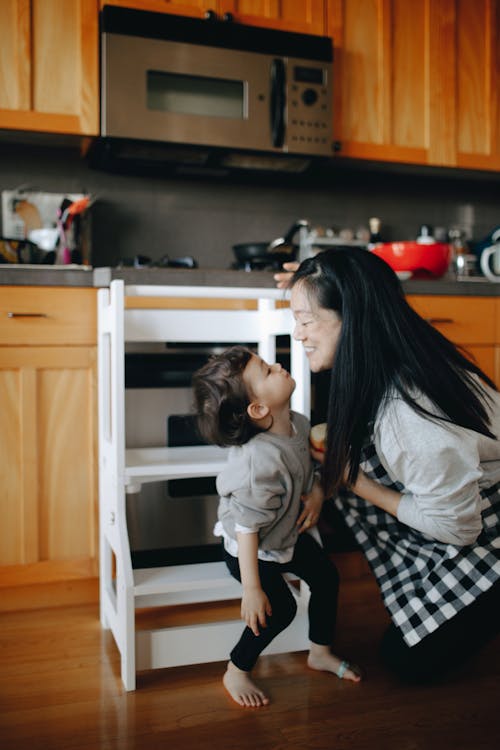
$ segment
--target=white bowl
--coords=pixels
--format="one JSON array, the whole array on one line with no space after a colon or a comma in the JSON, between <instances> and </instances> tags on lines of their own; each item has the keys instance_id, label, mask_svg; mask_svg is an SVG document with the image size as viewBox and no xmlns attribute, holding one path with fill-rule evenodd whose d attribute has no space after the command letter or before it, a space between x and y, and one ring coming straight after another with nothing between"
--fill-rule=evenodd
<instances>
[{"instance_id":1,"label":"white bowl","mask_svg":"<svg viewBox=\"0 0 500 750\"><path fill-rule=\"evenodd\" d=\"M55 249L59 235L59 230L56 228L41 228L32 230L28 234L28 239L37 245L42 250L47 251L51 251Z\"/></svg>"}]
</instances>

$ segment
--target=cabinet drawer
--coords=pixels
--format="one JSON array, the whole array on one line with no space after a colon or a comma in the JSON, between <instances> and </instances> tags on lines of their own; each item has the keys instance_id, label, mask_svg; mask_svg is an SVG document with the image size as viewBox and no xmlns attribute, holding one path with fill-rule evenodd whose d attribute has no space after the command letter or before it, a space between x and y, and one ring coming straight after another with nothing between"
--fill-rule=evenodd
<instances>
[{"instance_id":1,"label":"cabinet drawer","mask_svg":"<svg viewBox=\"0 0 500 750\"><path fill-rule=\"evenodd\" d=\"M96 289L49 287L0 287L0 345L95 345L97 337L96 320Z\"/></svg>"},{"instance_id":2,"label":"cabinet drawer","mask_svg":"<svg viewBox=\"0 0 500 750\"><path fill-rule=\"evenodd\" d=\"M407 298L408 303L423 317L454 343L466 345L471 344L491 344L495 343L496 323L495 317L496 309L496 298L486 297L457 296L410 295Z\"/></svg>"}]
</instances>

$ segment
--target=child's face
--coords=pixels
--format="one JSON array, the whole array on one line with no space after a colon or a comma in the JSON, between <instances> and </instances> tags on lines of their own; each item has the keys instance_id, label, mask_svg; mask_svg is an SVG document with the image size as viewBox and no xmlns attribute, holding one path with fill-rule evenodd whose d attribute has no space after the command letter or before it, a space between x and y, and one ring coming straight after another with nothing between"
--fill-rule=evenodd
<instances>
[{"instance_id":1,"label":"child's face","mask_svg":"<svg viewBox=\"0 0 500 750\"><path fill-rule=\"evenodd\" d=\"M271 411L288 403L296 385L295 381L285 369L278 363L270 365L257 355L253 354L243 372L243 381L248 391L250 399L268 406Z\"/></svg>"}]
</instances>

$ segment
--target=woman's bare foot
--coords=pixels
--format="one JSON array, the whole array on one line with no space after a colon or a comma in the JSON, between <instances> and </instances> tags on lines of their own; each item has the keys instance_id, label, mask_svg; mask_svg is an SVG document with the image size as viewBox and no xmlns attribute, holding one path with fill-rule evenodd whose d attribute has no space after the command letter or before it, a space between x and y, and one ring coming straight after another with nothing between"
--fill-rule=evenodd
<instances>
[{"instance_id":1,"label":"woman's bare foot","mask_svg":"<svg viewBox=\"0 0 500 750\"><path fill-rule=\"evenodd\" d=\"M230 661L228 664L226 672L223 678L223 683L226 689L235 702L244 707L261 707L269 704L269 698L255 684L250 678L250 673L239 669Z\"/></svg>"},{"instance_id":2,"label":"woman's bare foot","mask_svg":"<svg viewBox=\"0 0 500 750\"><path fill-rule=\"evenodd\" d=\"M328 646L311 643L311 646L307 662L309 667L313 669L331 672L340 678L357 682L361 681L361 672L359 668L340 659L331 653Z\"/></svg>"}]
</instances>

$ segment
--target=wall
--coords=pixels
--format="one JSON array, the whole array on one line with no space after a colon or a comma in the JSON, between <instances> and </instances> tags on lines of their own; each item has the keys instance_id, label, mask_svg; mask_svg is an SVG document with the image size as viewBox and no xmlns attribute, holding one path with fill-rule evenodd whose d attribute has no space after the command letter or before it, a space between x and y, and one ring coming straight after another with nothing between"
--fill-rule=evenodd
<instances>
[{"instance_id":1,"label":"wall","mask_svg":"<svg viewBox=\"0 0 500 750\"><path fill-rule=\"evenodd\" d=\"M91 192L98 199L92 210L93 262L94 266L115 265L120 258L142 254L158 259L165 254L171 257L192 254L203 268L228 268L233 261L231 246L237 242L270 240L281 235L296 218L307 218L315 225L356 228L361 225L367 226L369 216L380 216L385 240L414 238L421 223L437 226L463 225L475 239L480 239L500 223L500 183L498 179L449 178L436 170L427 174L400 174L397 170L360 168L346 170L340 167L320 186L284 185L245 185L237 182L108 174L90 168L75 148L5 143L0 137L0 190L17 188L22 185L54 192Z\"/></svg>"}]
</instances>

